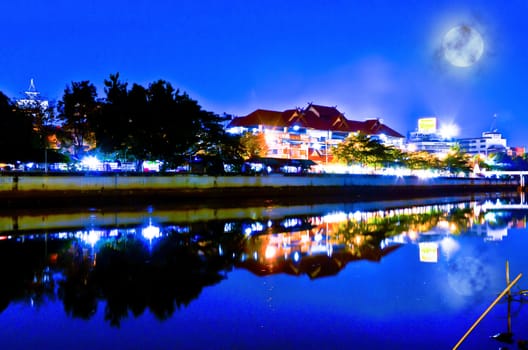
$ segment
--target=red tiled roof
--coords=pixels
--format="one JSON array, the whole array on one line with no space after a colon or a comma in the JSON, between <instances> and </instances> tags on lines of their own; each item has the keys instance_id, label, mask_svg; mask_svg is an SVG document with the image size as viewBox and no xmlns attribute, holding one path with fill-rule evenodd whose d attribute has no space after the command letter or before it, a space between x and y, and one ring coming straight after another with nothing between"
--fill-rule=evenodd
<instances>
[{"instance_id":1,"label":"red tiled roof","mask_svg":"<svg viewBox=\"0 0 528 350\"><path fill-rule=\"evenodd\" d=\"M234 118L227 127L235 127L239 126L248 127L255 127L259 125L264 125L270 127L291 127L295 125L318 130L327 130L335 132L361 132L370 135L375 135L384 134L388 136L403 138L404 136L387 126L381 123L378 119L374 119L363 121L348 120L337 108L310 104L305 110L293 109L286 110L282 112L268 110L258 109L246 116Z\"/></svg>"},{"instance_id":2,"label":"red tiled roof","mask_svg":"<svg viewBox=\"0 0 528 350\"><path fill-rule=\"evenodd\" d=\"M377 135L384 134L388 136L394 137L398 137L403 138L404 136L394 130L383 124L377 119L370 119L372 120L367 120L363 122L364 124L364 128L362 132L369 135Z\"/></svg>"},{"instance_id":3,"label":"red tiled roof","mask_svg":"<svg viewBox=\"0 0 528 350\"><path fill-rule=\"evenodd\" d=\"M310 109L314 110L316 114L320 117L325 118L330 118L335 117L343 114L335 107L331 107L312 104L309 104L309 105L306 110L310 110Z\"/></svg>"},{"instance_id":4,"label":"red tiled roof","mask_svg":"<svg viewBox=\"0 0 528 350\"><path fill-rule=\"evenodd\" d=\"M282 127L287 126L283 118L283 112L274 111L268 110L258 109L246 116L242 117L236 117L229 123L228 127L236 127L240 126L247 127L262 125L270 126L275 127Z\"/></svg>"}]
</instances>

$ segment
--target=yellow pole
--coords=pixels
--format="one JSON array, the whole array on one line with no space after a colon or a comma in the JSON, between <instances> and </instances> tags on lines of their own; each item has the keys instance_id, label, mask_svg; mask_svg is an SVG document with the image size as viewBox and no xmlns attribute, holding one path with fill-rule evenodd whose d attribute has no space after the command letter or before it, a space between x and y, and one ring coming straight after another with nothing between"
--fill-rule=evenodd
<instances>
[{"instance_id":1,"label":"yellow pole","mask_svg":"<svg viewBox=\"0 0 528 350\"><path fill-rule=\"evenodd\" d=\"M491 310L509 291L518 281L522 276L522 273L519 273L519 274L501 293L490 305L474 323L453 348L453 350L456 350L475 328L482 320Z\"/></svg>"}]
</instances>

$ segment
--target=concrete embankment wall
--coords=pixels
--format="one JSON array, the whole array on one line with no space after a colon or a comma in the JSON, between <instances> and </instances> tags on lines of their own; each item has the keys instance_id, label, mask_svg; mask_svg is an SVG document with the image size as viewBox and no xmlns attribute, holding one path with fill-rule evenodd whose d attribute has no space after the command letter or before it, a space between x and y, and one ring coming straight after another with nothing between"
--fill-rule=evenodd
<instances>
[{"instance_id":1,"label":"concrete embankment wall","mask_svg":"<svg viewBox=\"0 0 528 350\"><path fill-rule=\"evenodd\" d=\"M515 187L519 185L518 180L513 179L509 180L478 178L420 178L412 176L400 177L396 176L368 175L331 175L309 176L283 176L279 175L271 176L197 176L191 175L183 176L179 175L171 176L123 176L104 175L100 176L0 176L0 195L10 193L64 191L122 191L211 189L244 188L315 187L346 187L365 186L388 187L418 187L422 186L433 187L454 187L467 186L476 188L493 187Z\"/></svg>"},{"instance_id":2,"label":"concrete embankment wall","mask_svg":"<svg viewBox=\"0 0 528 350\"><path fill-rule=\"evenodd\" d=\"M412 176L403 177L375 175L324 175L290 176L277 175L265 176L216 176L180 175L165 176L155 175L134 176L120 175L79 175L64 176L48 175L34 176L22 175L0 176L0 199L4 204L16 201L86 198L106 199L147 197L176 199L219 198L225 199L252 196L256 198L269 197L295 197L325 195L372 195L376 193L380 195L397 195L418 193L429 194L434 192L438 194L463 192L508 191L516 190L519 185L518 179L454 178L420 178Z\"/></svg>"}]
</instances>

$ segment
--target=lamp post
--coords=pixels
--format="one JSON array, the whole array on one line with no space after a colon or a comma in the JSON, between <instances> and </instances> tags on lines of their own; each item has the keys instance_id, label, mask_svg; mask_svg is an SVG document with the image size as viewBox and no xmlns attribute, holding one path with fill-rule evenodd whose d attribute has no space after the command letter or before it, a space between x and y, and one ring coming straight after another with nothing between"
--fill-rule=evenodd
<instances>
[{"instance_id":1,"label":"lamp post","mask_svg":"<svg viewBox=\"0 0 528 350\"><path fill-rule=\"evenodd\" d=\"M330 130L327 130L327 135L325 139L325 167L329 166L328 165L328 141L330 133Z\"/></svg>"}]
</instances>

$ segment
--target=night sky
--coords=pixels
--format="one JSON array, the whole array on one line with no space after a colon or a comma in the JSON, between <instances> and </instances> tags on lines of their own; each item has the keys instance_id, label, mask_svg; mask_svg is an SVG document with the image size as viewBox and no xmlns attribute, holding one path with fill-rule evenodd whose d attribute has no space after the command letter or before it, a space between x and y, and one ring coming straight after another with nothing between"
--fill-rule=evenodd
<instances>
[{"instance_id":1,"label":"night sky","mask_svg":"<svg viewBox=\"0 0 528 350\"><path fill-rule=\"evenodd\" d=\"M13 98L20 97L33 77L41 94L52 100L60 99L66 85L74 81L88 80L94 83L103 97L103 81L112 73L119 72L123 80L144 85L163 78L187 93L206 109L221 114L245 115L258 108L279 110L305 106L310 102L338 107L350 119L380 118L388 125L403 134L416 129L418 117L438 116L440 123L457 123L462 137L476 137L493 127L507 137L509 146L527 146L528 57L527 22L528 0L493 1L335 1L233 0L229 1L111 0L89 0L78 2L67 0L27 1L2 1L0 5L0 91ZM484 52L476 63L468 67L456 67L447 62L442 51L442 37L456 25L470 26L480 33L484 41Z\"/></svg>"}]
</instances>

